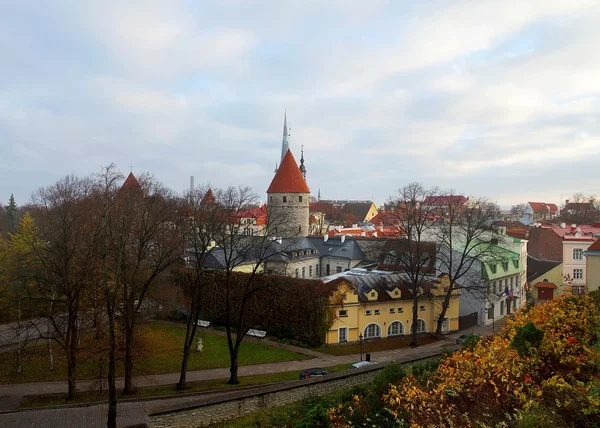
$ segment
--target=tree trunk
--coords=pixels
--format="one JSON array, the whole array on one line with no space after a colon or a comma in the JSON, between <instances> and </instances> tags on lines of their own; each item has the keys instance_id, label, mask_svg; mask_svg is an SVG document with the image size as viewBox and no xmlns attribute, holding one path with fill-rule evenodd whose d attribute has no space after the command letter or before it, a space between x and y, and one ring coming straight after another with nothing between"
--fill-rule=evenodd
<instances>
[{"instance_id":1,"label":"tree trunk","mask_svg":"<svg viewBox=\"0 0 600 428\"><path fill-rule=\"evenodd\" d=\"M22 355L21 332L21 299L18 303L17 320L16 334L17 344L17 367L16 372L21 374L22 368Z\"/></svg>"},{"instance_id":2,"label":"tree trunk","mask_svg":"<svg viewBox=\"0 0 600 428\"><path fill-rule=\"evenodd\" d=\"M418 320L418 312L419 306L418 308L419 301L418 297L414 297L413 300L413 313L412 328L412 340L410 344L411 347L418 347L418 330L417 326ZM416 291L415 294L416 296Z\"/></svg>"},{"instance_id":3,"label":"tree trunk","mask_svg":"<svg viewBox=\"0 0 600 428\"><path fill-rule=\"evenodd\" d=\"M450 301L454 288L452 284L451 284L447 293L444 299L441 311L438 320L435 335L435 337L439 339L443 338L442 327L445 317L445 315L449 306Z\"/></svg>"},{"instance_id":4,"label":"tree trunk","mask_svg":"<svg viewBox=\"0 0 600 428\"><path fill-rule=\"evenodd\" d=\"M181 368L180 377L179 381L176 386L176 390L181 391L185 390L186 384L186 378L189 358L193 344L196 331L197 327L196 322L198 318L197 310L192 310L187 322L186 329L186 336L184 344L182 363Z\"/></svg>"},{"instance_id":5,"label":"tree trunk","mask_svg":"<svg viewBox=\"0 0 600 428\"><path fill-rule=\"evenodd\" d=\"M132 394L135 392L135 388L133 384L133 322L125 320L125 375L124 384L123 395Z\"/></svg>"},{"instance_id":6,"label":"tree trunk","mask_svg":"<svg viewBox=\"0 0 600 428\"><path fill-rule=\"evenodd\" d=\"M116 384L116 358L115 349L116 345L114 319L114 310L110 308L110 303L108 310L109 334L109 357L108 378L109 402L107 426L109 428L116 428L117 407Z\"/></svg>"},{"instance_id":7,"label":"tree trunk","mask_svg":"<svg viewBox=\"0 0 600 428\"><path fill-rule=\"evenodd\" d=\"M52 345L51 330L51 322L48 321L47 324L48 349L48 351L50 371L54 371L54 362ZM49 315L51 318L53 314L52 312L54 299L56 298L56 294L54 291L50 305L49 311Z\"/></svg>"},{"instance_id":8,"label":"tree trunk","mask_svg":"<svg viewBox=\"0 0 600 428\"><path fill-rule=\"evenodd\" d=\"M235 385L239 384L238 373L238 351L239 347L237 345L233 350L230 355L230 360L231 364L230 369L230 378L228 382L228 384Z\"/></svg>"},{"instance_id":9,"label":"tree trunk","mask_svg":"<svg viewBox=\"0 0 600 428\"><path fill-rule=\"evenodd\" d=\"M69 316L68 322L70 331L67 332L68 339L67 342L67 346L68 384L68 391L67 400L70 401L74 399L76 395L76 364L78 336L77 327L77 321L76 314L72 312Z\"/></svg>"}]
</instances>

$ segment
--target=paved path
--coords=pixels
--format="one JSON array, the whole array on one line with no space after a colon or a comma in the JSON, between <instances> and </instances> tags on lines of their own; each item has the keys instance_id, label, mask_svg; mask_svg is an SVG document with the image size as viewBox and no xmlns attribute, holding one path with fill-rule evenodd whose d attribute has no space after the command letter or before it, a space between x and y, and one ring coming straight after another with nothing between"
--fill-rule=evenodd
<instances>
[{"instance_id":1,"label":"paved path","mask_svg":"<svg viewBox=\"0 0 600 428\"><path fill-rule=\"evenodd\" d=\"M67 393L66 382L48 382L0 386L0 427L8 426L12 428L51 427L69 426L74 427L89 427L104 426L107 414L107 405L99 405L53 409L17 411L19 401L25 395ZM359 354L336 356L310 351L320 356L310 360L269 363L239 367L239 376L246 376L293 371L300 371L308 367L321 367L352 363L361 359ZM415 357L454 343L454 340L464 332L450 334L443 340L416 348L404 348L370 353L372 360L376 362L392 361L404 357ZM145 410L156 405L156 399L147 401L120 403L118 410L120 417L119 426L127 426L139 423L143 423L147 420ZM135 384L139 387L157 385L174 385L179 379L179 373L170 373L135 378ZM188 372L187 378L189 382L216 379L225 379L229 377L229 367ZM161 405L191 402L199 399L198 395L192 396L161 399ZM469 332L485 335L492 331L492 326L469 328ZM89 390L93 382L89 381L77 382L77 390L84 391ZM209 392L215 395L224 394L232 390ZM123 380L118 378L117 387L122 388ZM291 348L296 348L289 345L284 346ZM495 329L499 328L498 321Z\"/></svg>"}]
</instances>

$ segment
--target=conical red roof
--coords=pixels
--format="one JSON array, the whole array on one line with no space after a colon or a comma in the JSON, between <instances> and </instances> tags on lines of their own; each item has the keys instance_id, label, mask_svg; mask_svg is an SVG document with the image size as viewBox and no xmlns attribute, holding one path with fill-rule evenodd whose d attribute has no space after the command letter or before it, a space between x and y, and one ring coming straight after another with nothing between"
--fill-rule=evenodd
<instances>
[{"instance_id":1,"label":"conical red roof","mask_svg":"<svg viewBox=\"0 0 600 428\"><path fill-rule=\"evenodd\" d=\"M120 190L133 189L141 189L141 187L137 179L132 172L131 172L126 179L122 186Z\"/></svg>"},{"instance_id":2,"label":"conical red roof","mask_svg":"<svg viewBox=\"0 0 600 428\"><path fill-rule=\"evenodd\" d=\"M267 193L311 193L304 178L293 156L292 152L288 150L284 158L267 191Z\"/></svg>"}]
</instances>

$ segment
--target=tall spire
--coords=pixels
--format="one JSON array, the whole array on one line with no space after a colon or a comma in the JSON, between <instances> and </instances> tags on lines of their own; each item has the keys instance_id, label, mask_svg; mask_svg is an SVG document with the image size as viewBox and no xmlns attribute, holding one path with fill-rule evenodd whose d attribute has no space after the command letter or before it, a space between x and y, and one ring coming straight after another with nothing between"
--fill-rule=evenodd
<instances>
[{"instance_id":1,"label":"tall spire","mask_svg":"<svg viewBox=\"0 0 600 428\"><path fill-rule=\"evenodd\" d=\"M318 201L322 200L321 199L321 196L320 187L318 190Z\"/></svg>"},{"instance_id":2,"label":"tall spire","mask_svg":"<svg viewBox=\"0 0 600 428\"><path fill-rule=\"evenodd\" d=\"M287 114L285 110L284 113L284 120L283 135L282 146L281 157L280 162L282 162L286 154L289 149L289 142L288 140L289 134L287 126Z\"/></svg>"},{"instance_id":3,"label":"tall spire","mask_svg":"<svg viewBox=\"0 0 600 428\"><path fill-rule=\"evenodd\" d=\"M303 149L304 146L302 144L301 149L301 160L299 169L305 180L306 178L306 169L304 164Z\"/></svg>"}]
</instances>

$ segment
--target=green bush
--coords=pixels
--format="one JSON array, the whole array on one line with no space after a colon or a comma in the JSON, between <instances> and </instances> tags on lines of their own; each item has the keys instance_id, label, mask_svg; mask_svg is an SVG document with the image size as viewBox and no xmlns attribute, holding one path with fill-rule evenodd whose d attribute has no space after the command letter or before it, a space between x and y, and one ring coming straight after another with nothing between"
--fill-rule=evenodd
<instances>
[{"instance_id":1,"label":"green bush","mask_svg":"<svg viewBox=\"0 0 600 428\"><path fill-rule=\"evenodd\" d=\"M525 325L518 329L510 345L518 352L521 357L529 356L533 350L538 348L542 342L544 335L544 331L538 328L530 321Z\"/></svg>"}]
</instances>

